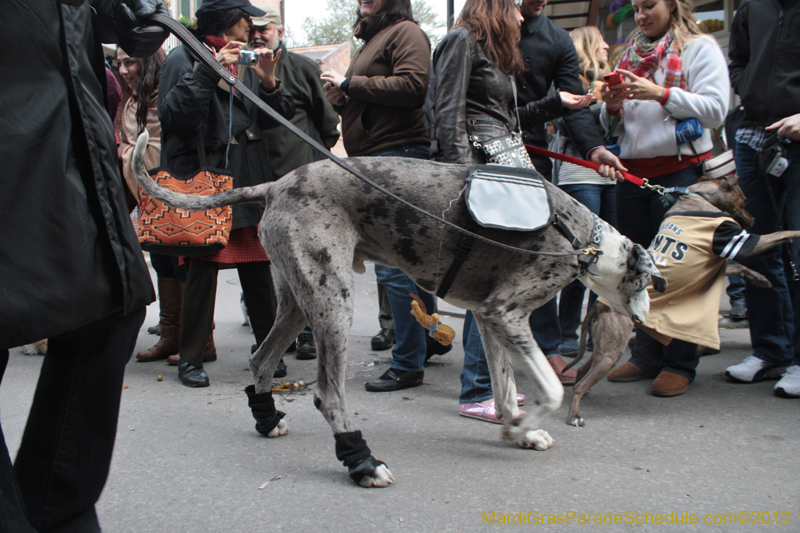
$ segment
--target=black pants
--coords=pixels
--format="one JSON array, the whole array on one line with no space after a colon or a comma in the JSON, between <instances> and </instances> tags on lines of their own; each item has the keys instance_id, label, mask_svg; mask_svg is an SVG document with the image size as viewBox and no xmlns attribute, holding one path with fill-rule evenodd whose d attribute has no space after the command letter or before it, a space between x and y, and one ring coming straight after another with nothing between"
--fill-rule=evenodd
<instances>
[{"instance_id":1,"label":"black pants","mask_svg":"<svg viewBox=\"0 0 800 533\"><path fill-rule=\"evenodd\" d=\"M50 339L21 443L13 469L2 432L0 427L0 533L33 532L94 532L100 530L94 507L107 479L116 433L125 366L133 351L138 333L145 316L145 308L124 316L116 314ZM8 361L8 349L0 350L0 381Z\"/></svg>"},{"instance_id":2,"label":"black pants","mask_svg":"<svg viewBox=\"0 0 800 533\"><path fill-rule=\"evenodd\" d=\"M182 301L180 351L181 360L202 368L202 352L211 330L214 313L219 263L196 259L187 260L188 268ZM276 301L269 262L251 262L237 264L238 273L256 343L260 344L266 337L275 321Z\"/></svg>"}]
</instances>

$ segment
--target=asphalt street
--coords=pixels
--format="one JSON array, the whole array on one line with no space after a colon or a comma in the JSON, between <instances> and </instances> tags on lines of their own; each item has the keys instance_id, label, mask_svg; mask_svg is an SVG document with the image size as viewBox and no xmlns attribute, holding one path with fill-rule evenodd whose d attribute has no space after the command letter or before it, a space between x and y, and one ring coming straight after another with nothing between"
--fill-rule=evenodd
<instances>
[{"instance_id":1,"label":"asphalt street","mask_svg":"<svg viewBox=\"0 0 800 533\"><path fill-rule=\"evenodd\" d=\"M565 425L569 388L563 405L543 426L556 440L554 448L543 452L521 449L500 440L500 426L457 416L462 358L461 317L447 315L441 320L457 330L455 348L426 368L423 386L391 393L365 392L364 382L383 373L391 353L370 350L370 337L378 331L377 300L373 269L368 265L367 274L357 276L357 304L348 353L347 410L377 457L387 463L397 481L387 489L365 489L354 484L336 458L331 430L314 407L311 391L277 396L278 408L286 412L291 433L277 440L258 436L243 391L251 381L247 363L254 337L242 323L239 301L240 289L235 269L219 273L215 336L219 360L205 365L212 385L205 389L189 389L178 383L177 370L164 362L128 364L112 469L97 509L104 530L110 533L174 532L348 531L477 531L503 528L504 521L517 530L582 531L669 531L800 531L800 400L781 399L772 394L773 381L749 385L730 384L723 376L724 369L750 354L748 329L722 329L722 353L701 358L697 378L686 395L660 399L649 394L650 381L618 384L601 381L581 403L586 426L580 429ZM12 457L17 450L42 360L14 348L0 394L3 428ZM310 382L316 379L316 363L286 356L290 380ZM136 350L148 349L157 339L144 330L158 321L157 303L150 306ZM534 392L529 381L518 372L518 388L532 400ZM695 519L695 525L674 525Z\"/></svg>"}]
</instances>

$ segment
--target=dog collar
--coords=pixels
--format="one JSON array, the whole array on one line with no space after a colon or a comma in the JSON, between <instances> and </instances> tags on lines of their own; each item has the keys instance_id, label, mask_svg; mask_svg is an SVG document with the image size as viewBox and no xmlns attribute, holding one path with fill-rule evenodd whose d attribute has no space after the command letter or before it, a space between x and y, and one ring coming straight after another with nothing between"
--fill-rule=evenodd
<instances>
[{"instance_id":1,"label":"dog collar","mask_svg":"<svg viewBox=\"0 0 800 533\"><path fill-rule=\"evenodd\" d=\"M687 187L671 187L662 190L662 202L664 206L668 208L675 204L679 196L700 196L690 191Z\"/></svg>"},{"instance_id":2,"label":"dog collar","mask_svg":"<svg viewBox=\"0 0 800 533\"><path fill-rule=\"evenodd\" d=\"M583 250L587 252L578 256L578 262L579 268L576 275L576 279L584 276L587 272L594 276L602 276L595 264L599 256L602 252L600 248L601 222L597 215L593 213L593 219L594 223L588 246L585 247L581 246L581 242L561 218L556 213L553 224L557 226L569 241L575 250Z\"/></svg>"}]
</instances>

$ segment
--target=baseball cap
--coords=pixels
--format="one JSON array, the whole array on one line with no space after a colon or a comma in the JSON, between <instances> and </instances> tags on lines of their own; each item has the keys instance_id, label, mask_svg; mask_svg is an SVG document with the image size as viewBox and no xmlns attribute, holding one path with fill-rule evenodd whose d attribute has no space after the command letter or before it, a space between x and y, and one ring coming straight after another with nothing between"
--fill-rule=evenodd
<instances>
[{"instance_id":1,"label":"baseball cap","mask_svg":"<svg viewBox=\"0 0 800 533\"><path fill-rule=\"evenodd\" d=\"M216 12L231 9L238 8L240 9L252 17L263 17L266 13L262 10L252 5L249 0L203 0L202 4L195 14L197 16L204 14Z\"/></svg>"},{"instance_id":2,"label":"baseball cap","mask_svg":"<svg viewBox=\"0 0 800 533\"><path fill-rule=\"evenodd\" d=\"M252 20L254 26L265 26L271 23L281 26L282 24L282 20L279 13L278 14L275 10L268 6L266 6L262 9L265 11L265 15L258 17L253 17Z\"/></svg>"}]
</instances>

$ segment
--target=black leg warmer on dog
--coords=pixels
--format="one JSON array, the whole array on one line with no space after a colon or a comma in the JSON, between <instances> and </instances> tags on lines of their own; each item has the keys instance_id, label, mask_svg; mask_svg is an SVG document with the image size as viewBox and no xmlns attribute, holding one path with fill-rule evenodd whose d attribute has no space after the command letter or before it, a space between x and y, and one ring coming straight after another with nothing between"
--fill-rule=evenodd
<instances>
[{"instance_id":1,"label":"black leg warmer on dog","mask_svg":"<svg viewBox=\"0 0 800 533\"><path fill-rule=\"evenodd\" d=\"M334 434L336 444L335 448L337 458L348 468L351 479L358 483L366 476L373 476L377 467L386 464L371 456L371 451L362 437L361 430L353 432Z\"/></svg>"},{"instance_id":2,"label":"black leg warmer on dog","mask_svg":"<svg viewBox=\"0 0 800 533\"><path fill-rule=\"evenodd\" d=\"M255 393L255 385L250 385L243 391L247 394L248 400L248 404L256 421L255 429L262 435L266 435L277 426L280 421L286 414L275 409L274 400L272 396L272 392L260 393Z\"/></svg>"}]
</instances>

